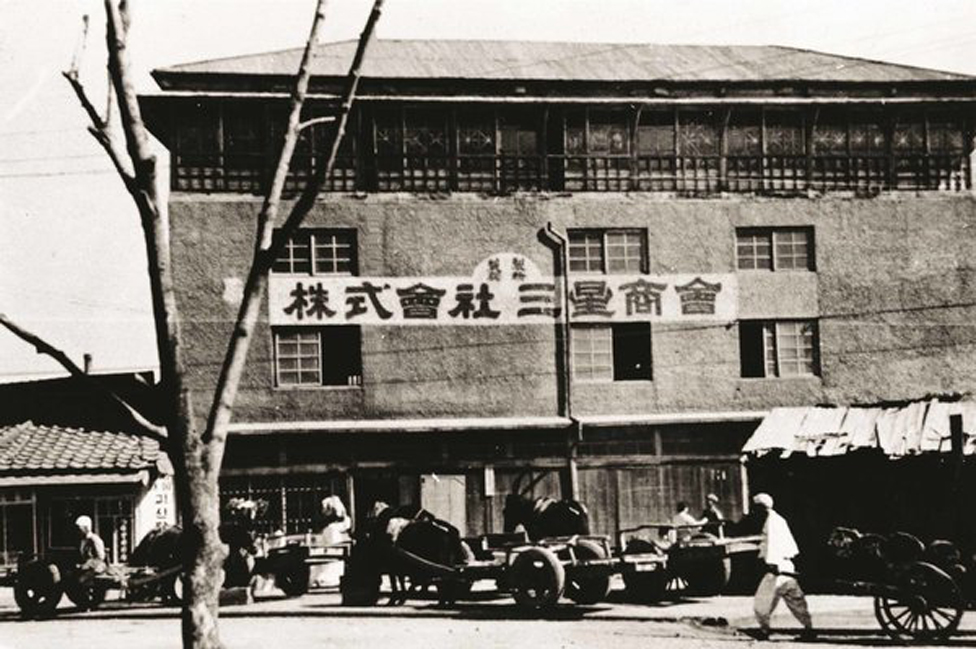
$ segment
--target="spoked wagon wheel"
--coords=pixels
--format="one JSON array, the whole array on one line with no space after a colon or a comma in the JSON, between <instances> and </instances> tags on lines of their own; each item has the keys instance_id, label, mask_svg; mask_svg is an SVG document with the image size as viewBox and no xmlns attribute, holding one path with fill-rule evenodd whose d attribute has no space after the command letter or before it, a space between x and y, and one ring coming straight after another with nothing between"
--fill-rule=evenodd
<instances>
[{"instance_id":1,"label":"spoked wagon wheel","mask_svg":"<svg viewBox=\"0 0 976 649\"><path fill-rule=\"evenodd\" d=\"M15 600L23 615L28 616L46 616L53 615L63 593L60 571L56 565L38 562L28 564L19 572L14 590Z\"/></svg>"},{"instance_id":2,"label":"spoked wagon wheel","mask_svg":"<svg viewBox=\"0 0 976 649\"><path fill-rule=\"evenodd\" d=\"M594 604L605 600L610 590L610 576L606 574L599 574L591 576L581 576L571 569L566 582L565 595L578 604ZM603 548L599 543L586 539L580 539L575 546L574 550L577 560L584 562L588 560L608 558Z\"/></svg>"},{"instance_id":3,"label":"spoked wagon wheel","mask_svg":"<svg viewBox=\"0 0 976 649\"><path fill-rule=\"evenodd\" d=\"M546 548L532 547L521 552L517 555L509 568L510 574L509 581L513 589L513 596L519 606L532 610L539 610L554 606L562 595L565 587L565 570L555 554Z\"/></svg>"},{"instance_id":4,"label":"spoked wagon wheel","mask_svg":"<svg viewBox=\"0 0 976 649\"><path fill-rule=\"evenodd\" d=\"M887 634L894 639L901 641L945 641L957 630L963 611L963 602L957 586L945 572L929 563L918 562L908 566L897 582L897 591L875 596L875 616Z\"/></svg>"}]
</instances>

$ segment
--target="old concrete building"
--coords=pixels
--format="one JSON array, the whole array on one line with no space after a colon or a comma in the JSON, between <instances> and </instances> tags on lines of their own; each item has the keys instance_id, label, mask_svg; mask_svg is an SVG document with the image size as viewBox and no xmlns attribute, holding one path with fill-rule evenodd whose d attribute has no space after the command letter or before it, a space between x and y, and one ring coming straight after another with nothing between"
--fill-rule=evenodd
<instances>
[{"instance_id":1,"label":"old concrete building","mask_svg":"<svg viewBox=\"0 0 976 649\"><path fill-rule=\"evenodd\" d=\"M581 498L600 533L667 517L679 499L697 509L708 491L718 493L731 516L741 511L746 486L738 451L772 406L870 402L973 389L973 357L974 275L970 252L976 242L971 159L976 78L787 48L380 40L371 49L342 157L321 199L276 264L237 407L224 469L223 490L266 497L275 523L303 532L322 493L340 493L360 516L375 499L420 503L472 533L500 527L499 497L515 489ZM171 152L171 210L175 268L197 407L207 406L250 260L260 193L270 177L299 50L173 66L154 71L160 89L141 98L150 128ZM355 42L320 45L315 61L308 117L332 114ZM331 126L324 122L306 131L293 163L288 189L294 194L323 161Z\"/></svg>"}]
</instances>

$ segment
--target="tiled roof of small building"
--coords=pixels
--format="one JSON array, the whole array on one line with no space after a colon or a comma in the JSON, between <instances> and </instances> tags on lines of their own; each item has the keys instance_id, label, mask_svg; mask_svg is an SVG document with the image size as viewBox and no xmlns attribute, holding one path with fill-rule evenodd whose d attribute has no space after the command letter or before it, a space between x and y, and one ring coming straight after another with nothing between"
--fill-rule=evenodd
<instances>
[{"instance_id":1,"label":"tiled roof of small building","mask_svg":"<svg viewBox=\"0 0 976 649\"><path fill-rule=\"evenodd\" d=\"M40 425L28 421L20 424L0 428L0 475L37 475L67 473L130 473L154 466L160 455L159 444L153 440L122 432L91 431L78 428Z\"/></svg>"},{"instance_id":2,"label":"tiled roof of small building","mask_svg":"<svg viewBox=\"0 0 976 649\"><path fill-rule=\"evenodd\" d=\"M630 44L457 40L379 40L370 46L363 69L363 77L397 79L540 80L565 81L699 81L762 82L779 81L874 82L940 81L973 79L965 75L781 46ZM267 75L294 75L303 49L295 49L188 63L160 69L162 75L185 73ZM329 77L345 76L357 42L343 41L318 45L313 62L313 75Z\"/></svg>"}]
</instances>

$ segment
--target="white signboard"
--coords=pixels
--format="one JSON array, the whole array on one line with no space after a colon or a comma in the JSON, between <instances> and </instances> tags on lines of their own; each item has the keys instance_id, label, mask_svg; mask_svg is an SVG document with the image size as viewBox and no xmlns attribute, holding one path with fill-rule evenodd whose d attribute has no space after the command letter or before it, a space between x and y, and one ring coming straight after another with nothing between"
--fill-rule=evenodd
<instances>
[{"instance_id":1,"label":"white signboard","mask_svg":"<svg viewBox=\"0 0 976 649\"><path fill-rule=\"evenodd\" d=\"M332 325L349 324L397 326L420 325L468 325L472 326L550 323L563 317L562 278L543 277L526 258L506 252L479 265L472 277L372 277L333 275L272 275L269 282L269 318L272 325ZM737 287L734 273L655 275L629 274L570 274L568 307L570 321L584 323L640 321L680 322L689 321L733 321L736 316Z\"/></svg>"}]
</instances>

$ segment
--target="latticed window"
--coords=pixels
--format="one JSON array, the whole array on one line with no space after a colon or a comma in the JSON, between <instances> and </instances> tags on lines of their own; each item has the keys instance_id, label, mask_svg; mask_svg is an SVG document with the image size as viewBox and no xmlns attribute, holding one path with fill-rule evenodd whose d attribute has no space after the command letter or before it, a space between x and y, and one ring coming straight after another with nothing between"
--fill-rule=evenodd
<instances>
[{"instance_id":1,"label":"latticed window","mask_svg":"<svg viewBox=\"0 0 976 649\"><path fill-rule=\"evenodd\" d=\"M928 131L929 150L933 153L958 154L965 152L965 142L963 130L960 124L948 116L934 115L929 118Z\"/></svg>"},{"instance_id":2,"label":"latticed window","mask_svg":"<svg viewBox=\"0 0 976 649\"><path fill-rule=\"evenodd\" d=\"M589 119L589 136L587 149L588 153L617 155L628 155L630 150L630 131L627 115L623 113L603 112L592 112Z\"/></svg>"},{"instance_id":3,"label":"latticed window","mask_svg":"<svg viewBox=\"0 0 976 649\"><path fill-rule=\"evenodd\" d=\"M613 380L613 349L612 330L610 326L581 326L572 328L573 367L574 377L579 380L586 381Z\"/></svg>"},{"instance_id":4,"label":"latticed window","mask_svg":"<svg viewBox=\"0 0 976 649\"><path fill-rule=\"evenodd\" d=\"M304 229L298 231L287 241L272 268L272 272L287 274L357 274L355 230L332 230Z\"/></svg>"},{"instance_id":5,"label":"latticed window","mask_svg":"<svg viewBox=\"0 0 976 649\"><path fill-rule=\"evenodd\" d=\"M812 320L783 320L781 321L743 321L739 323L740 343L740 359L742 376L747 378L809 376L818 375L817 330L817 322Z\"/></svg>"},{"instance_id":6,"label":"latticed window","mask_svg":"<svg viewBox=\"0 0 976 649\"><path fill-rule=\"evenodd\" d=\"M329 326L325 327L294 327L278 328L274 330L275 356L275 373L277 385L283 387L318 386L357 386L362 384L361 332L359 326Z\"/></svg>"},{"instance_id":7,"label":"latticed window","mask_svg":"<svg viewBox=\"0 0 976 649\"><path fill-rule=\"evenodd\" d=\"M813 239L813 232L811 228L741 228L736 231L737 267L741 270L814 270Z\"/></svg>"},{"instance_id":8,"label":"latticed window","mask_svg":"<svg viewBox=\"0 0 976 649\"><path fill-rule=\"evenodd\" d=\"M772 254L771 233L756 231L740 231L737 235L737 250L738 268L743 270L758 269L772 269Z\"/></svg>"},{"instance_id":9,"label":"latticed window","mask_svg":"<svg viewBox=\"0 0 976 649\"><path fill-rule=\"evenodd\" d=\"M803 122L801 113L782 111L784 112L767 112L765 119L765 145L767 154L775 156L792 156L803 155L805 151Z\"/></svg>"},{"instance_id":10,"label":"latticed window","mask_svg":"<svg viewBox=\"0 0 976 649\"><path fill-rule=\"evenodd\" d=\"M884 155L887 151L887 137L881 124L856 117L850 125L850 149L853 154L863 154Z\"/></svg>"},{"instance_id":11,"label":"latticed window","mask_svg":"<svg viewBox=\"0 0 976 649\"><path fill-rule=\"evenodd\" d=\"M815 154L820 155L848 155L848 138L847 123L839 118L835 118L815 124L813 138Z\"/></svg>"},{"instance_id":12,"label":"latticed window","mask_svg":"<svg viewBox=\"0 0 976 649\"><path fill-rule=\"evenodd\" d=\"M687 112L679 113L678 141L679 153L684 156L710 156L719 154L721 141L719 128L714 115L711 111L697 113Z\"/></svg>"},{"instance_id":13,"label":"latticed window","mask_svg":"<svg viewBox=\"0 0 976 649\"><path fill-rule=\"evenodd\" d=\"M640 154L654 156L673 155L675 144L674 117L673 112L653 111L646 111L641 114L638 130L638 149Z\"/></svg>"},{"instance_id":14,"label":"latticed window","mask_svg":"<svg viewBox=\"0 0 976 649\"><path fill-rule=\"evenodd\" d=\"M282 386L321 385L321 349L319 332L315 330L292 330L275 333L276 353L277 383Z\"/></svg>"},{"instance_id":15,"label":"latticed window","mask_svg":"<svg viewBox=\"0 0 976 649\"><path fill-rule=\"evenodd\" d=\"M635 322L606 325L581 325L572 327L573 363L574 379L581 381L619 381L652 380L650 323L644 322Z\"/></svg>"},{"instance_id":16,"label":"latticed window","mask_svg":"<svg viewBox=\"0 0 976 649\"><path fill-rule=\"evenodd\" d=\"M757 112L734 111L729 124L728 135L728 154L734 156L753 156L762 154L762 124L761 115Z\"/></svg>"},{"instance_id":17,"label":"latticed window","mask_svg":"<svg viewBox=\"0 0 976 649\"><path fill-rule=\"evenodd\" d=\"M572 230L568 231L570 272L614 273L643 272L646 267L646 236L642 230Z\"/></svg>"}]
</instances>

